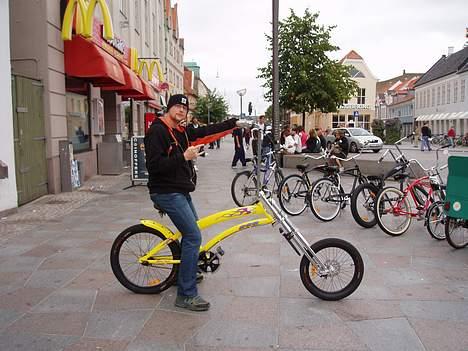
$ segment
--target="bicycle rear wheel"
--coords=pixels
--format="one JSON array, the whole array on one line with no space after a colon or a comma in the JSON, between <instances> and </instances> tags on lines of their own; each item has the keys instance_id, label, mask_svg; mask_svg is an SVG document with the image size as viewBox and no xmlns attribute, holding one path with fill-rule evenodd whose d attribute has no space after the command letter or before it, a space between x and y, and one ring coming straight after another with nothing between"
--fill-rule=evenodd
<instances>
[{"instance_id":1,"label":"bicycle rear wheel","mask_svg":"<svg viewBox=\"0 0 468 351\"><path fill-rule=\"evenodd\" d=\"M298 175L294 174L285 178L281 183L279 187L279 192L278 196L280 205L283 210L288 214L292 216L296 216L303 213L307 206L307 185L304 179Z\"/></svg>"},{"instance_id":2,"label":"bicycle rear wheel","mask_svg":"<svg viewBox=\"0 0 468 351\"><path fill-rule=\"evenodd\" d=\"M468 244L468 220L464 219L459 219L451 217L447 217L445 224L445 230L446 238L448 242L453 248L458 249L465 248Z\"/></svg>"},{"instance_id":3,"label":"bicycle rear wheel","mask_svg":"<svg viewBox=\"0 0 468 351\"><path fill-rule=\"evenodd\" d=\"M139 262L139 258L145 255L154 247L166 239L162 233L146 226L140 224L128 228L118 235L113 244L110 255L110 260L112 271L120 283L128 289L136 293L145 294L154 294L162 292L171 286L176 282L179 264L145 264ZM171 241L168 245L161 250L157 254L153 259L163 258L169 260L180 260L180 244L176 241Z\"/></svg>"},{"instance_id":4,"label":"bicycle rear wheel","mask_svg":"<svg viewBox=\"0 0 468 351\"><path fill-rule=\"evenodd\" d=\"M237 206L247 206L252 205L258 201L257 190L257 182L256 175L251 171L242 171L244 172L237 173L233 180L231 184L231 194L233 199Z\"/></svg>"},{"instance_id":5,"label":"bicycle rear wheel","mask_svg":"<svg viewBox=\"0 0 468 351\"><path fill-rule=\"evenodd\" d=\"M377 194L379 192L379 188L375 185L371 183L365 183L358 186L352 194L351 199L351 209L352 215L356 222L361 226L365 228L370 228L376 225L377 221L375 217L374 205Z\"/></svg>"},{"instance_id":6,"label":"bicycle rear wheel","mask_svg":"<svg viewBox=\"0 0 468 351\"><path fill-rule=\"evenodd\" d=\"M307 290L320 299L334 301L342 299L353 293L358 287L362 280L364 272L364 264L361 256L359 252L353 245L346 241L334 238L328 238L319 241L311 245L311 249L325 266L328 271L325 275L315 263L313 263L304 255L300 263L300 275L303 283Z\"/></svg>"},{"instance_id":7,"label":"bicycle rear wheel","mask_svg":"<svg viewBox=\"0 0 468 351\"><path fill-rule=\"evenodd\" d=\"M435 239L439 240L443 240L446 238L445 231L445 226L446 216L444 210L444 204L441 200L430 205L426 213L426 219L425 223L428 231L431 236Z\"/></svg>"},{"instance_id":8,"label":"bicycle rear wheel","mask_svg":"<svg viewBox=\"0 0 468 351\"><path fill-rule=\"evenodd\" d=\"M411 212L410 204L407 197L398 188L388 187L381 190L377 196L375 203L375 217L380 228L386 233L393 236L397 236L401 235L407 231L411 223L411 215L407 214Z\"/></svg>"},{"instance_id":9,"label":"bicycle rear wheel","mask_svg":"<svg viewBox=\"0 0 468 351\"><path fill-rule=\"evenodd\" d=\"M323 221L331 221L339 214L342 203L342 192L338 186L333 181L328 178L321 178L314 182L311 188L308 198L312 212L317 218Z\"/></svg>"}]
</instances>

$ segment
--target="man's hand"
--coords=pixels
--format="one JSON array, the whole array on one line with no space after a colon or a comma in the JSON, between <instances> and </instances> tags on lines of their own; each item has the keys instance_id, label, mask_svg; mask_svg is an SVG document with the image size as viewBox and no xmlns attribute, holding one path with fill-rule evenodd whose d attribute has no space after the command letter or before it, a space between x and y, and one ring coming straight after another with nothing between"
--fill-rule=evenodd
<instances>
[{"instance_id":1,"label":"man's hand","mask_svg":"<svg viewBox=\"0 0 468 351\"><path fill-rule=\"evenodd\" d=\"M201 155L200 150L200 148L204 145L198 145L196 146L191 146L187 148L183 155L184 155L184 159L188 161L188 160L192 160L197 158L197 157Z\"/></svg>"}]
</instances>

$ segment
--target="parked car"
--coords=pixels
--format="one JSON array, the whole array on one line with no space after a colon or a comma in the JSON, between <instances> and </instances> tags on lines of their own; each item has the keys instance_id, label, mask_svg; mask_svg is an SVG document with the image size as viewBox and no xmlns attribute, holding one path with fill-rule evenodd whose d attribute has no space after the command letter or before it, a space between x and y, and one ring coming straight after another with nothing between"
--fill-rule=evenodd
<instances>
[{"instance_id":1,"label":"parked car","mask_svg":"<svg viewBox=\"0 0 468 351\"><path fill-rule=\"evenodd\" d=\"M343 130L345 136L348 140L350 153L356 153L362 150L371 150L375 153L377 153L382 149L383 145L382 140L365 129L361 128L333 128L331 134L326 137L327 141L327 148L333 143L335 139L335 135L337 130Z\"/></svg>"}]
</instances>

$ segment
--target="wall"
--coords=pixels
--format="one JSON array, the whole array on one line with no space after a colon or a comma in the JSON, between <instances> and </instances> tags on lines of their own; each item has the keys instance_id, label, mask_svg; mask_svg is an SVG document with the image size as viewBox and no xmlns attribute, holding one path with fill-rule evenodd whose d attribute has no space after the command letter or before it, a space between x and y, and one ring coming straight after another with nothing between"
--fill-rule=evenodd
<instances>
[{"instance_id":1,"label":"wall","mask_svg":"<svg viewBox=\"0 0 468 351\"><path fill-rule=\"evenodd\" d=\"M0 160L4 161L8 166L8 179L0 179L0 213L17 207L17 195L16 186L13 129L12 102L11 89L10 58L9 18L8 1L0 1L0 44L2 48L0 51L0 106L2 106L2 114L0 114L0 123L2 127L0 130L0 138L2 147L0 147Z\"/></svg>"}]
</instances>

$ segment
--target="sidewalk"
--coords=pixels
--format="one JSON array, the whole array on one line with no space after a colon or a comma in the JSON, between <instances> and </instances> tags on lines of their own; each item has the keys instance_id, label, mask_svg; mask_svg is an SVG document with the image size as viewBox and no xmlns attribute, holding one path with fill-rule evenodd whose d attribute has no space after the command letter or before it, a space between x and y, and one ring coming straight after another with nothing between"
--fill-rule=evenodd
<instances>
[{"instance_id":1,"label":"sidewalk","mask_svg":"<svg viewBox=\"0 0 468 351\"><path fill-rule=\"evenodd\" d=\"M377 228L365 230L356 225L347 207L332 223L317 222L309 212L292 219L311 243L326 237L338 237L352 242L362 254L366 269L361 286L349 298L336 302L325 302L314 297L302 286L298 271L300 259L282 238L275 227L266 226L244 231L221 244L227 254L221 258L222 265L216 273L207 276L200 286L200 293L212 303L212 310L204 313L191 313L174 308L175 287L159 295L137 295L128 291L117 282L109 267L109 249L117 234L143 217L160 220L149 201L146 186L121 190L130 183L127 174L117 177L100 177L88 182L82 191L42 198L20 209L18 213L0 221L0 350L55 351L99 350L154 351L218 351L395 350L468 350L468 256L466 250L454 251L445 241L437 242L428 236L422 222L414 222L409 231L400 237L390 237ZM208 150L209 156L198 159L199 183L194 199L200 217L224 209L234 207L230 194L230 184L236 170L230 168L233 151L232 139L227 137L220 150ZM214 229L203 234L205 239L215 235ZM169 225L167 217L162 222Z\"/></svg>"}]
</instances>

